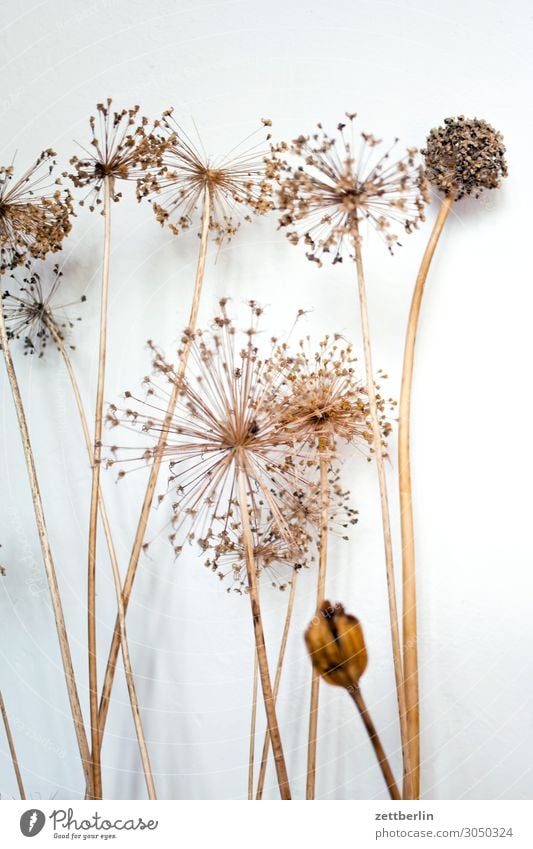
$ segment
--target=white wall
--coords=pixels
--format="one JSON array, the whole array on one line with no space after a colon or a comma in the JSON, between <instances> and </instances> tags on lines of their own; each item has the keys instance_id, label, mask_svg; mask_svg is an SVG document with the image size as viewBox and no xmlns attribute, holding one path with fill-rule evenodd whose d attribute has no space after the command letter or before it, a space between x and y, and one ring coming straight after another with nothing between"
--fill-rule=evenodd
<instances>
[{"instance_id":1,"label":"white wall","mask_svg":"<svg viewBox=\"0 0 533 849\"><path fill-rule=\"evenodd\" d=\"M273 118L275 136L289 138L312 129L318 119L332 129L347 110L358 110L361 129L421 146L429 128L455 113L486 118L505 134L510 175L500 192L455 206L430 276L419 338L413 413L413 468L419 571L423 786L427 798L531 798L533 667L531 648L530 429L532 409L529 374L531 327L530 185L531 141L531 17L529 3L335 0L219 2L112 0L17 3L6 0L1 28L2 101L0 108L2 162L29 163L42 147L53 145L64 164L88 136L87 119L97 101L111 95L118 106L138 103L152 117L171 104L182 121L196 120L207 148L217 152L245 136L264 114ZM176 564L163 540L142 563L129 614L131 649L159 794L166 798L244 798L246 791L252 652L248 601L228 594L191 551ZM0 552L9 574L1 580L1 686L8 706L27 790L35 797L79 798L83 787L12 402L3 372L0 376L2 430ZM185 320L192 289L197 242L194 229L177 239L157 226L148 206L136 206L131 192L114 210L110 348L106 400L113 401L149 371L148 337L170 351ZM86 716L88 712L85 605L89 472L65 372L54 350L41 360L14 353L25 399ZM268 328L281 333L298 307L310 308L308 332L342 331L360 344L352 265L317 269L277 231L274 216L249 226L209 264L200 319L208 320L221 293L268 303ZM361 616L371 657L364 692L397 771L399 758L375 469L351 458L345 474L362 518L350 545L334 543L327 593ZM404 328L416 269L438 205L432 204L425 229L408 238L392 260L373 233L366 240L375 363L390 372L389 391L398 397ZM317 795L321 798L385 798L384 786L360 723L343 692L323 686ZM95 391L101 218L82 212L61 256L66 301L87 294L73 356L88 411ZM304 796L309 665L300 635L313 609L314 575L307 573L301 583L296 620L278 709L295 797ZM103 754L105 795L133 799L145 793L124 684L119 676ZM102 479L123 567L127 559L144 485L143 472L116 487L111 472ZM98 626L101 676L115 610L110 569L101 543L98 573ZM268 635L273 653L279 638L286 596L264 590ZM4 736L0 733L0 791L3 798L17 795ZM391 498L397 516L395 465L390 468ZM275 776L270 770L268 797L276 798Z\"/></svg>"}]
</instances>

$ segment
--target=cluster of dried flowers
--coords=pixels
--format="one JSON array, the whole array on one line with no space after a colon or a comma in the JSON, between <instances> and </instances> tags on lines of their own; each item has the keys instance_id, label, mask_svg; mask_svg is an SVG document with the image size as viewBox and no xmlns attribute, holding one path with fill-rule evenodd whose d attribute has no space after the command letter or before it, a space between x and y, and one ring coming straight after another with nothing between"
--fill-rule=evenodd
<instances>
[{"instance_id":1,"label":"cluster of dried flowers","mask_svg":"<svg viewBox=\"0 0 533 849\"><path fill-rule=\"evenodd\" d=\"M430 183L445 194L453 193L457 201L465 195L474 195L477 199L484 189L494 189L500 186L502 178L508 175L502 134L485 121L477 118L471 119L460 116L456 118L444 118L444 126L432 129L428 136L425 149L421 151L425 159L426 176Z\"/></svg>"},{"instance_id":2,"label":"cluster of dried flowers","mask_svg":"<svg viewBox=\"0 0 533 849\"><path fill-rule=\"evenodd\" d=\"M273 209L273 182L277 179L282 163L278 156L285 146L272 144L270 132L264 141L256 142L253 134L223 157L209 157L195 145L194 141L173 117L173 110L169 109L163 115L158 125L155 148L160 154L157 169L147 170L138 185L138 199L148 198L152 203L156 219L162 226L167 223L175 236L190 227L196 210L200 207L207 191L210 204L209 227L218 243L235 236L241 220L250 221L253 214L263 215ZM272 122L266 118L261 120L264 128L270 127Z\"/></svg>"},{"instance_id":3,"label":"cluster of dried flowers","mask_svg":"<svg viewBox=\"0 0 533 849\"><path fill-rule=\"evenodd\" d=\"M367 316L363 321L366 381L362 380L352 345L336 334L322 338L315 352L308 337L293 344L275 337L262 343L262 306L251 300L246 328L239 330L223 298L208 330L197 330L196 323L209 236L217 245L235 235L242 221L277 210L290 243L304 242L308 259L320 266L327 254L335 265L346 255L356 260L362 316L366 300L361 248L361 226L368 221L392 253L401 232L411 233L424 219L430 184L454 199L498 187L507 173L502 135L481 119L449 118L429 135L421 162L414 147L398 157L371 133L354 134L355 113L347 113L333 137L319 124L316 133L299 136L289 144L272 142L270 119L262 119L262 127L222 157L210 157L175 120L171 108L150 125L137 106L115 111L109 98L90 119L91 140L81 154L71 158L69 178L80 195L79 204L107 214L108 200L120 201L119 181L135 182L137 199L150 201L157 221L177 235L190 228L201 211L202 235L193 308L175 360L171 363L151 341L153 375L144 379L141 393L125 392L124 405L109 405L106 420L111 428L120 426L143 436L143 445L109 446L107 466L119 465L119 478L148 463L157 474L161 459L169 465L167 488L158 501L170 500L172 517L169 538L176 557L186 544L196 544L207 567L221 579L232 578L227 589L251 597L257 656L282 799L290 796L268 671L257 585L263 574L272 586L293 591L295 573L319 560L318 612L305 637L317 676L350 691L367 728L392 798L401 797L360 693L359 680L368 662L359 620L324 599L328 531L346 538L359 517L341 480L341 445L353 446L380 468L386 451L395 402L383 396L372 372ZM1 344L18 413L23 408L9 351L9 341L21 339L25 352L42 355L51 338L61 347L74 323L55 302L63 275L58 265L43 271L33 263L59 251L71 228L73 197L53 175L56 154L48 148L20 178L15 179L13 165L0 168L0 271L4 274L25 265L25 272L10 274L14 285L1 291ZM30 481L49 579L54 574L35 475ZM100 744L94 734L87 790L94 795ZM53 600L63 650L68 641L55 585ZM22 413L19 418L29 468L34 461ZM65 654L63 659L71 703L78 697ZM83 762L89 762L78 717L72 709ZM95 425L93 468L99 470L101 445ZM96 692L91 691L91 730L101 723L96 711ZM100 355L99 392L104 383L105 356ZM144 751L144 775L151 770Z\"/></svg>"},{"instance_id":4,"label":"cluster of dried flowers","mask_svg":"<svg viewBox=\"0 0 533 849\"><path fill-rule=\"evenodd\" d=\"M324 254L332 254L333 263L342 262L345 245L352 252L354 239L359 239L360 223L366 219L377 229L391 251L398 242L398 235L391 229L396 225L409 233L424 220L424 206L428 199L427 187L423 169L416 159L417 149L411 148L398 160L392 159L393 146L381 154L378 149L382 142L371 134L361 132L358 150L354 139L353 124L356 114L347 114L348 125L344 122L337 124L338 137L330 137L319 123L317 132L310 136L300 136L291 143L290 150L297 164L285 164L286 175L280 182L278 205L283 214L279 226L288 228L287 237L292 244L298 244L303 238L309 260L321 265Z\"/></svg>"},{"instance_id":5,"label":"cluster of dried flowers","mask_svg":"<svg viewBox=\"0 0 533 849\"><path fill-rule=\"evenodd\" d=\"M0 167L0 271L14 268L26 262L28 258L43 259L50 253L55 253L61 249L63 240L71 230L72 198L68 191L61 188L60 179L52 177L55 164L55 151L46 148L32 166L17 179L14 178L14 165Z\"/></svg>"},{"instance_id":6,"label":"cluster of dried flowers","mask_svg":"<svg viewBox=\"0 0 533 849\"><path fill-rule=\"evenodd\" d=\"M55 336L64 341L70 330L74 328L74 321L80 321L81 317L72 318L64 311L75 304L87 301L84 295L76 302L61 304L54 303L57 293L62 281L63 274L57 263L50 271L46 266L38 270L34 263L26 263L26 273L21 277L15 273L11 277L15 285L14 291L4 290L2 294L2 302L9 340L22 340L25 354L37 354L42 357L51 337ZM74 350L75 346L71 344L69 349Z\"/></svg>"}]
</instances>

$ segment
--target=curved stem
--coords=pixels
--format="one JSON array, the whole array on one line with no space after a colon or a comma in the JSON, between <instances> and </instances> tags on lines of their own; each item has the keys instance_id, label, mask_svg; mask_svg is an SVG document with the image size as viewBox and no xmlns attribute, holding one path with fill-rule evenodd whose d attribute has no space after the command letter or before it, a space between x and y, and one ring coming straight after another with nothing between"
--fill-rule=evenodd
<instances>
[{"instance_id":1,"label":"curved stem","mask_svg":"<svg viewBox=\"0 0 533 849\"><path fill-rule=\"evenodd\" d=\"M0 690L0 712L2 717L7 739L11 757L12 763L16 778L20 797L21 800L26 800L25 792L12 735L3 697Z\"/></svg>"},{"instance_id":2,"label":"curved stem","mask_svg":"<svg viewBox=\"0 0 533 849\"><path fill-rule=\"evenodd\" d=\"M269 733L271 739L276 768L281 799L286 800L291 800L290 789L277 718L268 664L260 604L254 552L253 538L250 526L246 493L245 472L243 466L243 458L239 458L239 467L237 471L237 492L243 532L243 538L246 555L246 564L257 658Z\"/></svg>"},{"instance_id":3,"label":"curved stem","mask_svg":"<svg viewBox=\"0 0 533 849\"><path fill-rule=\"evenodd\" d=\"M348 688L348 691L355 703L359 711L378 761L381 770L389 791L390 798L393 800L401 800L401 796L391 768L375 727L362 696L359 687Z\"/></svg>"},{"instance_id":4,"label":"curved stem","mask_svg":"<svg viewBox=\"0 0 533 849\"><path fill-rule=\"evenodd\" d=\"M20 391L10 351L2 305L0 302L0 344L3 354L18 421L27 468L38 533L58 636L62 662L73 720L84 773L89 786L92 786L91 758L78 693L62 605L55 567L50 546L31 442Z\"/></svg>"},{"instance_id":5,"label":"curved stem","mask_svg":"<svg viewBox=\"0 0 533 849\"><path fill-rule=\"evenodd\" d=\"M283 666L284 662L289 631L293 612L296 588L298 571L294 570L291 582L291 586L289 598L276 669L273 688L273 694L274 702L276 703L279 691ZM265 733L261 762L256 793L256 800L261 800L264 788L268 758L270 747L270 736L267 729Z\"/></svg>"},{"instance_id":6,"label":"curved stem","mask_svg":"<svg viewBox=\"0 0 533 849\"><path fill-rule=\"evenodd\" d=\"M372 433L372 437L379 483L386 570L387 585L395 682L399 713L403 760L403 770L406 777L406 798L412 798L412 787L405 698L398 613L395 582L390 514L387 491L387 486L381 432L375 390L365 278L364 273L360 237L357 228L354 241L361 321L367 385Z\"/></svg>"},{"instance_id":7,"label":"curved stem","mask_svg":"<svg viewBox=\"0 0 533 849\"><path fill-rule=\"evenodd\" d=\"M329 512L329 482L328 477L329 463L325 455L320 452L320 539L319 566L317 582L316 610L324 600L327 563ZM320 676L313 667L312 676L309 721L306 794L306 799L312 801L315 797L317 738Z\"/></svg>"},{"instance_id":8,"label":"curved stem","mask_svg":"<svg viewBox=\"0 0 533 849\"><path fill-rule=\"evenodd\" d=\"M124 607L122 597L122 587L117 557L110 526L101 488L99 486L99 505L100 515L110 557L116 594L120 633L120 642L129 697L148 794L150 799L157 799L150 762L138 701L130 657L126 631ZM52 320L45 316L45 322L62 356L71 384L89 458L92 459L92 448L89 428L79 388L72 364L62 338Z\"/></svg>"},{"instance_id":9,"label":"curved stem","mask_svg":"<svg viewBox=\"0 0 533 849\"><path fill-rule=\"evenodd\" d=\"M253 800L254 771L255 755L256 722L257 716L258 677L258 666L257 653L254 648L253 686L252 684L252 704L250 732L249 755L248 784L248 800Z\"/></svg>"},{"instance_id":10,"label":"curved stem","mask_svg":"<svg viewBox=\"0 0 533 849\"><path fill-rule=\"evenodd\" d=\"M171 422L185 372L196 325L205 271L205 266L208 244L208 236L210 212L210 194L206 186L202 218L202 229L194 292L187 330L185 343L179 363L177 378L173 386L158 443L156 447L145 494L122 592L125 612L127 610L141 553L160 468ZM99 708L99 728L100 738L103 737L120 644L119 623L117 618L110 648Z\"/></svg>"},{"instance_id":11,"label":"curved stem","mask_svg":"<svg viewBox=\"0 0 533 849\"><path fill-rule=\"evenodd\" d=\"M92 467L92 478L89 525L88 558L88 648L90 711L92 754L93 784L94 798L98 799L102 798L102 788L98 715L97 656L96 627L96 552L102 433L103 413L103 403L107 344L107 320L109 285L109 271L111 228L110 212L111 192L111 178L107 175L104 179L104 244L101 295L99 352Z\"/></svg>"},{"instance_id":12,"label":"curved stem","mask_svg":"<svg viewBox=\"0 0 533 849\"><path fill-rule=\"evenodd\" d=\"M407 723L414 798L420 798L420 732L416 597L415 552L410 461L410 414L415 344L424 287L434 253L454 199L455 193L445 197L442 203L423 257L416 281L411 304L406 335L404 354L399 412L399 444L398 448L402 549L402 583L403 665Z\"/></svg>"}]
</instances>

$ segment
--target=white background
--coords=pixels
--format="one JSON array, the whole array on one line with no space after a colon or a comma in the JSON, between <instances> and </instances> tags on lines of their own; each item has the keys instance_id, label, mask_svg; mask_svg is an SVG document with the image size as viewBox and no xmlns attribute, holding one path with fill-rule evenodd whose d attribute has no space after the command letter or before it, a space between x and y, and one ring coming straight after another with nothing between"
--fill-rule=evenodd
<instances>
[{"instance_id":1,"label":"white background","mask_svg":"<svg viewBox=\"0 0 533 849\"><path fill-rule=\"evenodd\" d=\"M532 10L527 2L367 2L363 0L210 2L115 0L23 3L6 0L0 25L2 82L0 113L2 162L25 167L43 147L55 146L63 165L89 137L87 120L96 102L112 95L118 108L136 103L152 118L171 104L182 122L195 120L207 149L220 154L255 128L261 115L273 118L275 137L287 139L311 130L319 119L332 131L347 110L359 112L360 129L422 147L428 130L450 114L484 117L505 135L510 174L501 191L455 206L431 271L419 335L413 413L413 471L419 576L423 791L425 798L531 798L533 709L530 419L531 256L530 252L531 72ZM132 657L160 798L243 798L246 794L252 651L248 601L226 591L192 551L175 563L164 540L142 562L128 617ZM7 382L1 373L1 559L8 573L0 582L1 685L11 718L26 788L35 797L80 798L83 786L15 417ZM171 352L188 313L197 247L195 228L177 239L158 227L147 205L137 206L128 186L125 200L113 209L111 332L106 399L112 402L149 372L148 337ZM85 713L88 709L86 666L86 553L90 476L74 405L61 361L53 349L41 360L16 354ZM229 294L238 303L253 296L270 306L264 323L269 333L286 331L297 307L311 308L305 328L316 337L338 330L360 344L353 265L316 268L276 230L276 216L246 226L217 258L211 250L200 322L209 320L220 294ZM352 456L344 472L361 517L350 544L333 542L327 592L362 619L371 658L363 689L397 773L400 765L375 468ZM438 206L434 199L425 225L391 258L373 232L365 239L375 363L389 372L388 392L398 397L404 330L415 273ZM385 788L360 722L341 690L322 687L317 798L385 798ZM62 255L65 301L87 295L73 357L87 408L91 412L95 386L102 219L80 213ZM279 704L279 715L293 795L304 796L309 666L300 635L313 610L314 573L303 576ZM132 799L145 793L122 674L118 675L103 753L105 796ZM145 480L142 472L116 487L112 472L102 479L122 566L127 562ZM98 577L98 625L101 681L115 610L111 575L101 537ZM287 596L264 588L268 642L275 657ZM4 737L0 732L0 793L9 799L17 794ZM391 443L390 492L397 517L395 436ZM267 797L277 798L275 775L269 770ZM164 518L160 512L151 523L155 532Z\"/></svg>"}]
</instances>

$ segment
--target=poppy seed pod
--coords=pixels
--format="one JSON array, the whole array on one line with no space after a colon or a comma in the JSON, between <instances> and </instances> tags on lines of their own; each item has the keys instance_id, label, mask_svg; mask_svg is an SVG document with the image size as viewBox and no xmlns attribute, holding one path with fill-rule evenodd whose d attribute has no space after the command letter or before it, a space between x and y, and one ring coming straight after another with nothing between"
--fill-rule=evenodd
<instances>
[{"instance_id":1,"label":"poppy seed pod","mask_svg":"<svg viewBox=\"0 0 533 849\"><path fill-rule=\"evenodd\" d=\"M360 678L366 668L368 659L362 629L358 619L350 614L345 613L344 607L340 604L333 605L325 600L318 609L315 617L307 628L304 637L315 671L329 683L349 689L357 686Z\"/></svg>"}]
</instances>

